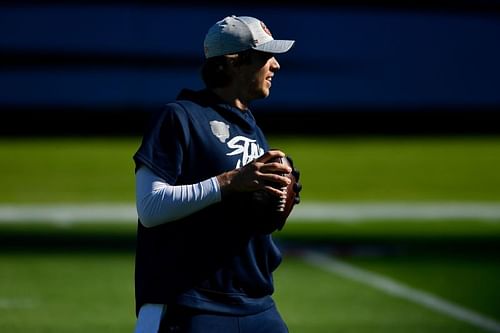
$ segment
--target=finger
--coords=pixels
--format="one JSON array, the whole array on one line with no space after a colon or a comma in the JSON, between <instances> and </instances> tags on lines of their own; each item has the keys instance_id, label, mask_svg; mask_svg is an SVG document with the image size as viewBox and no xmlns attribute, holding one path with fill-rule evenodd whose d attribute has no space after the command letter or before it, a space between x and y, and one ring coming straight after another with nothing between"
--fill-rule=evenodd
<instances>
[{"instance_id":1,"label":"finger","mask_svg":"<svg viewBox=\"0 0 500 333\"><path fill-rule=\"evenodd\" d=\"M262 165L260 169L260 172L265 173L286 174L292 173L292 169L290 167L278 162L273 162L271 163L267 163Z\"/></svg>"},{"instance_id":2,"label":"finger","mask_svg":"<svg viewBox=\"0 0 500 333\"><path fill-rule=\"evenodd\" d=\"M269 173L263 174L259 173L261 174L258 174L258 179L259 183L267 183L265 182L271 183L275 183L278 187L282 187L287 186L290 184L291 180L287 177L281 176L277 174Z\"/></svg>"},{"instance_id":3,"label":"finger","mask_svg":"<svg viewBox=\"0 0 500 333\"><path fill-rule=\"evenodd\" d=\"M293 189L295 193L299 193L302 189L302 184L300 183L295 183L294 182Z\"/></svg>"},{"instance_id":4,"label":"finger","mask_svg":"<svg viewBox=\"0 0 500 333\"><path fill-rule=\"evenodd\" d=\"M255 160L258 162L266 163L268 161L274 158L283 157L285 157L285 155L282 151L275 149L277 150L270 150L266 152L258 158Z\"/></svg>"},{"instance_id":5,"label":"finger","mask_svg":"<svg viewBox=\"0 0 500 333\"><path fill-rule=\"evenodd\" d=\"M270 194L278 198L282 198L282 199L286 200L286 194L287 196L286 188L276 188L272 186L267 185L261 188Z\"/></svg>"}]
</instances>

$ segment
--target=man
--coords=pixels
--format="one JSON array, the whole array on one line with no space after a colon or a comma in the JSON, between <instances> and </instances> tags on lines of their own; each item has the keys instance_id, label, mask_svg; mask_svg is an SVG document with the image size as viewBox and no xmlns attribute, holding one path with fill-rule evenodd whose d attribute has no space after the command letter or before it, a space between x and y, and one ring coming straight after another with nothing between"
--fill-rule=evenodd
<instances>
[{"instance_id":1,"label":"man","mask_svg":"<svg viewBox=\"0 0 500 333\"><path fill-rule=\"evenodd\" d=\"M268 332L279 333L288 331L271 297L274 290L272 274L281 261L281 255L270 234L280 226L252 204L252 194L258 191L267 193L279 202L286 194L284 188L290 181L285 175L293 171L298 179L296 170L281 163L271 162L274 158L286 156L282 151L270 149L249 108L249 102L269 96L273 78L280 66L273 54L287 52L295 42L288 40L274 40L268 28L258 18L230 16L218 22L209 29L204 41L205 62L201 74L207 88L200 91L182 90L175 102L167 104L163 110L153 115L151 124L134 158L136 165L136 187L138 222L135 283L137 314L136 332L184 332L195 333ZM297 197L300 190L299 183L295 190Z\"/></svg>"}]
</instances>

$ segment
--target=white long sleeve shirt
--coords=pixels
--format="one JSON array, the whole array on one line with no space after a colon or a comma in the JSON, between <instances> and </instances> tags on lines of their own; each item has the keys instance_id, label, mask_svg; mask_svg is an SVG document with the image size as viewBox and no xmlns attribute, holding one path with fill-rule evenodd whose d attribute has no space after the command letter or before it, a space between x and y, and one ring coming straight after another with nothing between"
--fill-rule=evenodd
<instances>
[{"instance_id":1,"label":"white long sleeve shirt","mask_svg":"<svg viewBox=\"0 0 500 333\"><path fill-rule=\"evenodd\" d=\"M152 227L185 217L221 200L220 186L215 176L195 184L173 186L157 175L151 170L145 166L141 166L136 173L136 206L139 219L145 227Z\"/></svg>"}]
</instances>

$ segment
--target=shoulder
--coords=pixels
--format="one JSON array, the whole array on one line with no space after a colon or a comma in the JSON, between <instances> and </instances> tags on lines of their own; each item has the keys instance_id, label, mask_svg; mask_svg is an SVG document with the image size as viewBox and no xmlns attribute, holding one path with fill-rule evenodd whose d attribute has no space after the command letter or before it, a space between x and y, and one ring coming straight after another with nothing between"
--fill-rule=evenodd
<instances>
[{"instance_id":1,"label":"shoulder","mask_svg":"<svg viewBox=\"0 0 500 333\"><path fill-rule=\"evenodd\" d=\"M180 118L186 117L188 114L188 110L182 101L175 101L168 103L163 105L159 112L163 117L171 116L170 117L174 116Z\"/></svg>"},{"instance_id":2,"label":"shoulder","mask_svg":"<svg viewBox=\"0 0 500 333\"><path fill-rule=\"evenodd\" d=\"M150 128L156 128L170 125L171 124L175 125L180 124L186 124L190 122L190 118L188 109L182 105L179 101L175 101L167 103L160 107L156 110L151 113L150 120Z\"/></svg>"},{"instance_id":3,"label":"shoulder","mask_svg":"<svg viewBox=\"0 0 500 333\"><path fill-rule=\"evenodd\" d=\"M161 116L165 118L173 118L188 121L193 119L197 119L198 117L202 116L208 112L210 108L207 108L207 106L203 106L198 103L194 101L186 100L177 100L172 102L165 104L160 111Z\"/></svg>"}]
</instances>

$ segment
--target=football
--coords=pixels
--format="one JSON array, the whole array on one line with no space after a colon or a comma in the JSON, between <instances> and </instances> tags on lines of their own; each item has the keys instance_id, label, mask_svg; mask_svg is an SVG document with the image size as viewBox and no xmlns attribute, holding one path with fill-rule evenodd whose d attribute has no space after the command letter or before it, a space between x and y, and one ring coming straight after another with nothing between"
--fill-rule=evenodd
<instances>
[{"instance_id":1,"label":"football","mask_svg":"<svg viewBox=\"0 0 500 333\"><path fill-rule=\"evenodd\" d=\"M281 230L283 227L295 204L295 198L296 194L294 190L294 185L297 181L292 173L282 175L287 177L291 180L290 184L286 187L286 197L280 198L275 197L265 191L259 191L253 192L252 200L254 204L254 208L259 209L264 220L263 223L270 223L269 228L275 230ZM276 158L269 161L267 163L278 162L287 165L291 167L289 160L285 157L281 158ZM275 184L270 184L273 186L280 186Z\"/></svg>"},{"instance_id":2,"label":"football","mask_svg":"<svg viewBox=\"0 0 500 333\"><path fill-rule=\"evenodd\" d=\"M286 188L286 197L281 200L278 210L282 215L284 219L288 218L294 206L295 202L295 198L296 194L294 190L294 184L297 182L292 172L288 174L283 174L291 180L290 184ZM283 157L284 158L277 158L278 162L286 165L292 167L287 158Z\"/></svg>"}]
</instances>

